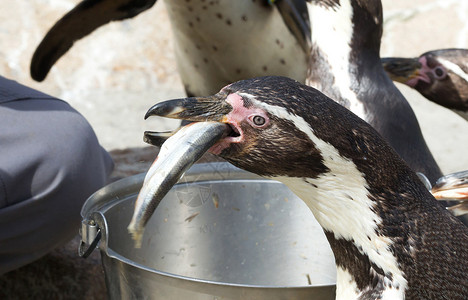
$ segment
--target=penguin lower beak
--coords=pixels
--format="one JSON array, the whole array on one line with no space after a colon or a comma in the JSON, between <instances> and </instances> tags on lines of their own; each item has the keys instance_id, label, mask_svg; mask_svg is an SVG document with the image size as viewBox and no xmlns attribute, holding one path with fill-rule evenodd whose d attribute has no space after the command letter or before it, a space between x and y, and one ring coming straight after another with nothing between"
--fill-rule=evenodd
<instances>
[{"instance_id":1,"label":"penguin lower beak","mask_svg":"<svg viewBox=\"0 0 468 300\"><path fill-rule=\"evenodd\" d=\"M224 95L215 94L217 95L202 97L194 97L170 100L158 103L150 108L145 115L145 119L151 116L158 116L197 122L210 121L226 123L226 115L230 113L232 109L231 105L225 101ZM167 138L171 136L174 132L159 132L145 131L144 136L144 141L149 144L157 146L161 146Z\"/></svg>"},{"instance_id":2,"label":"penguin lower beak","mask_svg":"<svg viewBox=\"0 0 468 300\"><path fill-rule=\"evenodd\" d=\"M161 147L164 142L173 135L176 133L174 132L161 132L145 131L144 134L143 141L148 144L156 146Z\"/></svg>"},{"instance_id":3,"label":"penguin lower beak","mask_svg":"<svg viewBox=\"0 0 468 300\"><path fill-rule=\"evenodd\" d=\"M406 84L410 80L422 76L420 70L422 65L417 58L395 58L391 57L389 58L382 58L381 62L384 69L390 78L394 81Z\"/></svg>"}]
</instances>

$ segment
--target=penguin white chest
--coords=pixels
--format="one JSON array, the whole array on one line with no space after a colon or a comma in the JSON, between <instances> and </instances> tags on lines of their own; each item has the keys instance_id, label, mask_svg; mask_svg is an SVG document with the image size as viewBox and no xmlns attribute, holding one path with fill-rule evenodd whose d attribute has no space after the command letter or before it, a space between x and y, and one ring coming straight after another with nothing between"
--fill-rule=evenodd
<instances>
[{"instance_id":1,"label":"penguin white chest","mask_svg":"<svg viewBox=\"0 0 468 300\"><path fill-rule=\"evenodd\" d=\"M342 98L349 101L349 109L361 118L366 121L366 111L363 103L358 99L356 94L351 88L351 79L350 75L356 67L350 62L351 46L353 35L354 26L352 21L353 15L353 9L349 0L342 0L338 6L332 8L319 4L308 4L310 23L313 29L311 38L313 46L320 54L325 56L330 67L330 72L334 77L334 82L330 83L338 90ZM308 85L314 86L314 82L307 82Z\"/></svg>"},{"instance_id":2,"label":"penguin white chest","mask_svg":"<svg viewBox=\"0 0 468 300\"><path fill-rule=\"evenodd\" d=\"M306 55L300 45L284 23L280 14L275 6L267 7L258 2L246 1L231 1L225 0L200 2L202 1L186 1L165 1L172 24L177 62L179 71L187 90L196 95L203 95L215 93L223 86L241 79L270 75L283 75L304 82L307 68Z\"/></svg>"}]
</instances>

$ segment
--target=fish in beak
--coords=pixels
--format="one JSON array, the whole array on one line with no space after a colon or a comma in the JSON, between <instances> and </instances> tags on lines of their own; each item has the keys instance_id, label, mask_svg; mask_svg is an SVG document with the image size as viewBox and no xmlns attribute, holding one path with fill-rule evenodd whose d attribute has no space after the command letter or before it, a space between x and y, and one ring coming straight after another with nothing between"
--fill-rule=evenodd
<instances>
[{"instance_id":1,"label":"fish in beak","mask_svg":"<svg viewBox=\"0 0 468 300\"><path fill-rule=\"evenodd\" d=\"M145 119L151 116L160 116L196 122L187 125L175 132L160 132L146 131L144 135L144 141L150 144L162 147L157 158L146 174L143 185L136 200L134 212L128 230L135 242L137 248L141 247L145 226L162 199L177 182L188 168L200 158L207 151L218 154L231 143L236 141L239 135L228 124L228 114L232 111L232 107L226 100L228 94L221 92L215 95L206 97L195 97L165 101L157 104L150 108L146 114Z\"/></svg>"},{"instance_id":2,"label":"fish in beak","mask_svg":"<svg viewBox=\"0 0 468 300\"><path fill-rule=\"evenodd\" d=\"M243 141L242 130L238 122L230 118L230 113L234 110L231 101L234 96L230 95L223 90L215 95L204 97L194 97L170 100L158 103L149 109L144 118L146 119L151 116L158 116L196 122L215 122L224 123L228 125L225 133L225 137L217 142L214 146L209 149L209 152L218 155L232 143L238 143ZM159 132L145 131L144 136L145 142L159 147L171 134L166 132L161 133Z\"/></svg>"},{"instance_id":3,"label":"fish in beak","mask_svg":"<svg viewBox=\"0 0 468 300\"><path fill-rule=\"evenodd\" d=\"M207 121L222 122L224 117L232 108L228 103L224 102L223 97L217 94L216 95L205 97L194 97L170 100L161 102L151 107L146 113L145 118L146 119L152 116L159 116L189 121L195 121L202 122ZM144 142L156 146L160 146L169 138L176 132L162 132L144 131Z\"/></svg>"},{"instance_id":4,"label":"fish in beak","mask_svg":"<svg viewBox=\"0 0 468 300\"><path fill-rule=\"evenodd\" d=\"M260 143L258 138L265 132L267 139L278 132L278 128L271 125L270 116L263 108L253 105L254 97L239 90L244 84L255 84L256 80L238 82L238 89L234 89L228 85L215 95L204 97L194 97L164 101L157 104L150 108L146 114L145 119L151 116L157 116L180 119L193 122L175 132L162 132L146 131L144 135L144 141L152 145L161 146L160 152L155 162L148 171L136 201L133 216L127 229L135 241L136 247L141 247L145 226L162 199L181 177L186 170L206 152L221 156L239 167L251 165L261 166L262 170L249 170L263 175L273 169L270 163L264 166L260 164L252 164L247 157L258 157L262 155L268 155L268 149L271 155L276 155L271 144L267 143ZM291 137L272 141L280 143L282 148L291 142ZM300 149L296 152L303 154L304 150ZM281 161L276 162L282 165Z\"/></svg>"},{"instance_id":5,"label":"fish in beak","mask_svg":"<svg viewBox=\"0 0 468 300\"><path fill-rule=\"evenodd\" d=\"M189 124L179 130L168 138L163 144L157 158L146 174L143 185L136 200L134 212L128 230L135 242L135 247L140 248L145 227L148 221L160 202L169 191L177 182L188 168L194 164L205 152L230 131L229 126L219 122L199 122ZM151 141L160 141L162 140L150 135ZM167 137L166 132L160 136Z\"/></svg>"}]
</instances>

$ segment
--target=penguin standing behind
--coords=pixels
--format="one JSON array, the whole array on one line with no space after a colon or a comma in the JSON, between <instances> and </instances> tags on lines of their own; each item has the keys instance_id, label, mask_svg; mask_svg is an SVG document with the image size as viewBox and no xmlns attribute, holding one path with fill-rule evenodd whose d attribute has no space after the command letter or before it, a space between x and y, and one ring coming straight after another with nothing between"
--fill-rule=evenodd
<instances>
[{"instance_id":1,"label":"penguin standing behind","mask_svg":"<svg viewBox=\"0 0 468 300\"><path fill-rule=\"evenodd\" d=\"M468 299L468 228L447 211L430 193L420 179L372 127L354 114L313 88L284 77L264 77L237 82L227 86L214 96L169 100L151 107L146 116L154 115L193 121L212 121L228 124L225 135L209 150L239 167L265 177L281 181L306 203L323 229L334 253L337 268L336 299L381 299L385 300L412 299L444 299L461 300Z\"/></svg>"},{"instance_id":2,"label":"penguin standing behind","mask_svg":"<svg viewBox=\"0 0 468 300\"><path fill-rule=\"evenodd\" d=\"M390 78L395 81L405 84L415 89L425 97L431 101L450 109L468 121L468 49L441 49L427 52L416 58L383 58L382 63Z\"/></svg>"},{"instance_id":3,"label":"penguin standing behind","mask_svg":"<svg viewBox=\"0 0 468 300\"><path fill-rule=\"evenodd\" d=\"M214 93L226 84L245 78L267 75L282 75L303 81L306 74L306 57L308 42L307 8L303 0L283 0L271 5L275 1L227 0L209 1L201 0L171 0L165 2L170 19L175 43L175 51L179 72L186 91L187 95L200 95ZM58 21L46 35L34 53L31 64L31 75L35 80L42 81L56 61L70 49L75 41L86 36L99 27L111 21L131 18L152 7L157 0L132 1L128 0L84 0Z\"/></svg>"},{"instance_id":4,"label":"penguin standing behind","mask_svg":"<svg viewBox=\"0 0 468 300\"><path fill-rule=\"evenodd\" d=\"M312 45L306 84L319 90L353 112L374 127L384 138L409 165L415 171L425 174L433 184L442 175L438 166L426 144L414 112L407 101L386 74L380 62L380 46L383 29L382 5L380 0L309 0L308 5L311 28L312 28L311 41Z\"/></svg>"}]
</instances>

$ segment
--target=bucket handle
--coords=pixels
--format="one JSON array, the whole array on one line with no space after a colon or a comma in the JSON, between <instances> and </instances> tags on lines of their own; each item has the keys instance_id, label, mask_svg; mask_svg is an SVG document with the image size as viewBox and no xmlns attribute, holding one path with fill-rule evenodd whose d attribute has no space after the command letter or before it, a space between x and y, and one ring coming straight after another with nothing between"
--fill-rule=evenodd
<instances>
[{"instance_id":1,"label":"bucket handle","mask_svg":"<svg viewBox=\"0 0 468 300\"><path fill-rule=\"evenodd\" d=\"M95 238L90 245L86 248L86 243L82 240L79 247L79 256L83 258L87 258L96 248L101 238L101 233L100 229L98 229L97 234Z\"/></svg>"},{"instance_id":2,"label":"bucket handle","mask_svg":"<svg viewBox=\"0 0 468 300\"><path fill-rule=\"evenodd\" d=\"M82 226L80 234L81 234L81 240L78 251L79 256L83 258L87 258L96 248L101 239L101 230L94 220L82 220Z\"/></svg>"}]
</instances>

